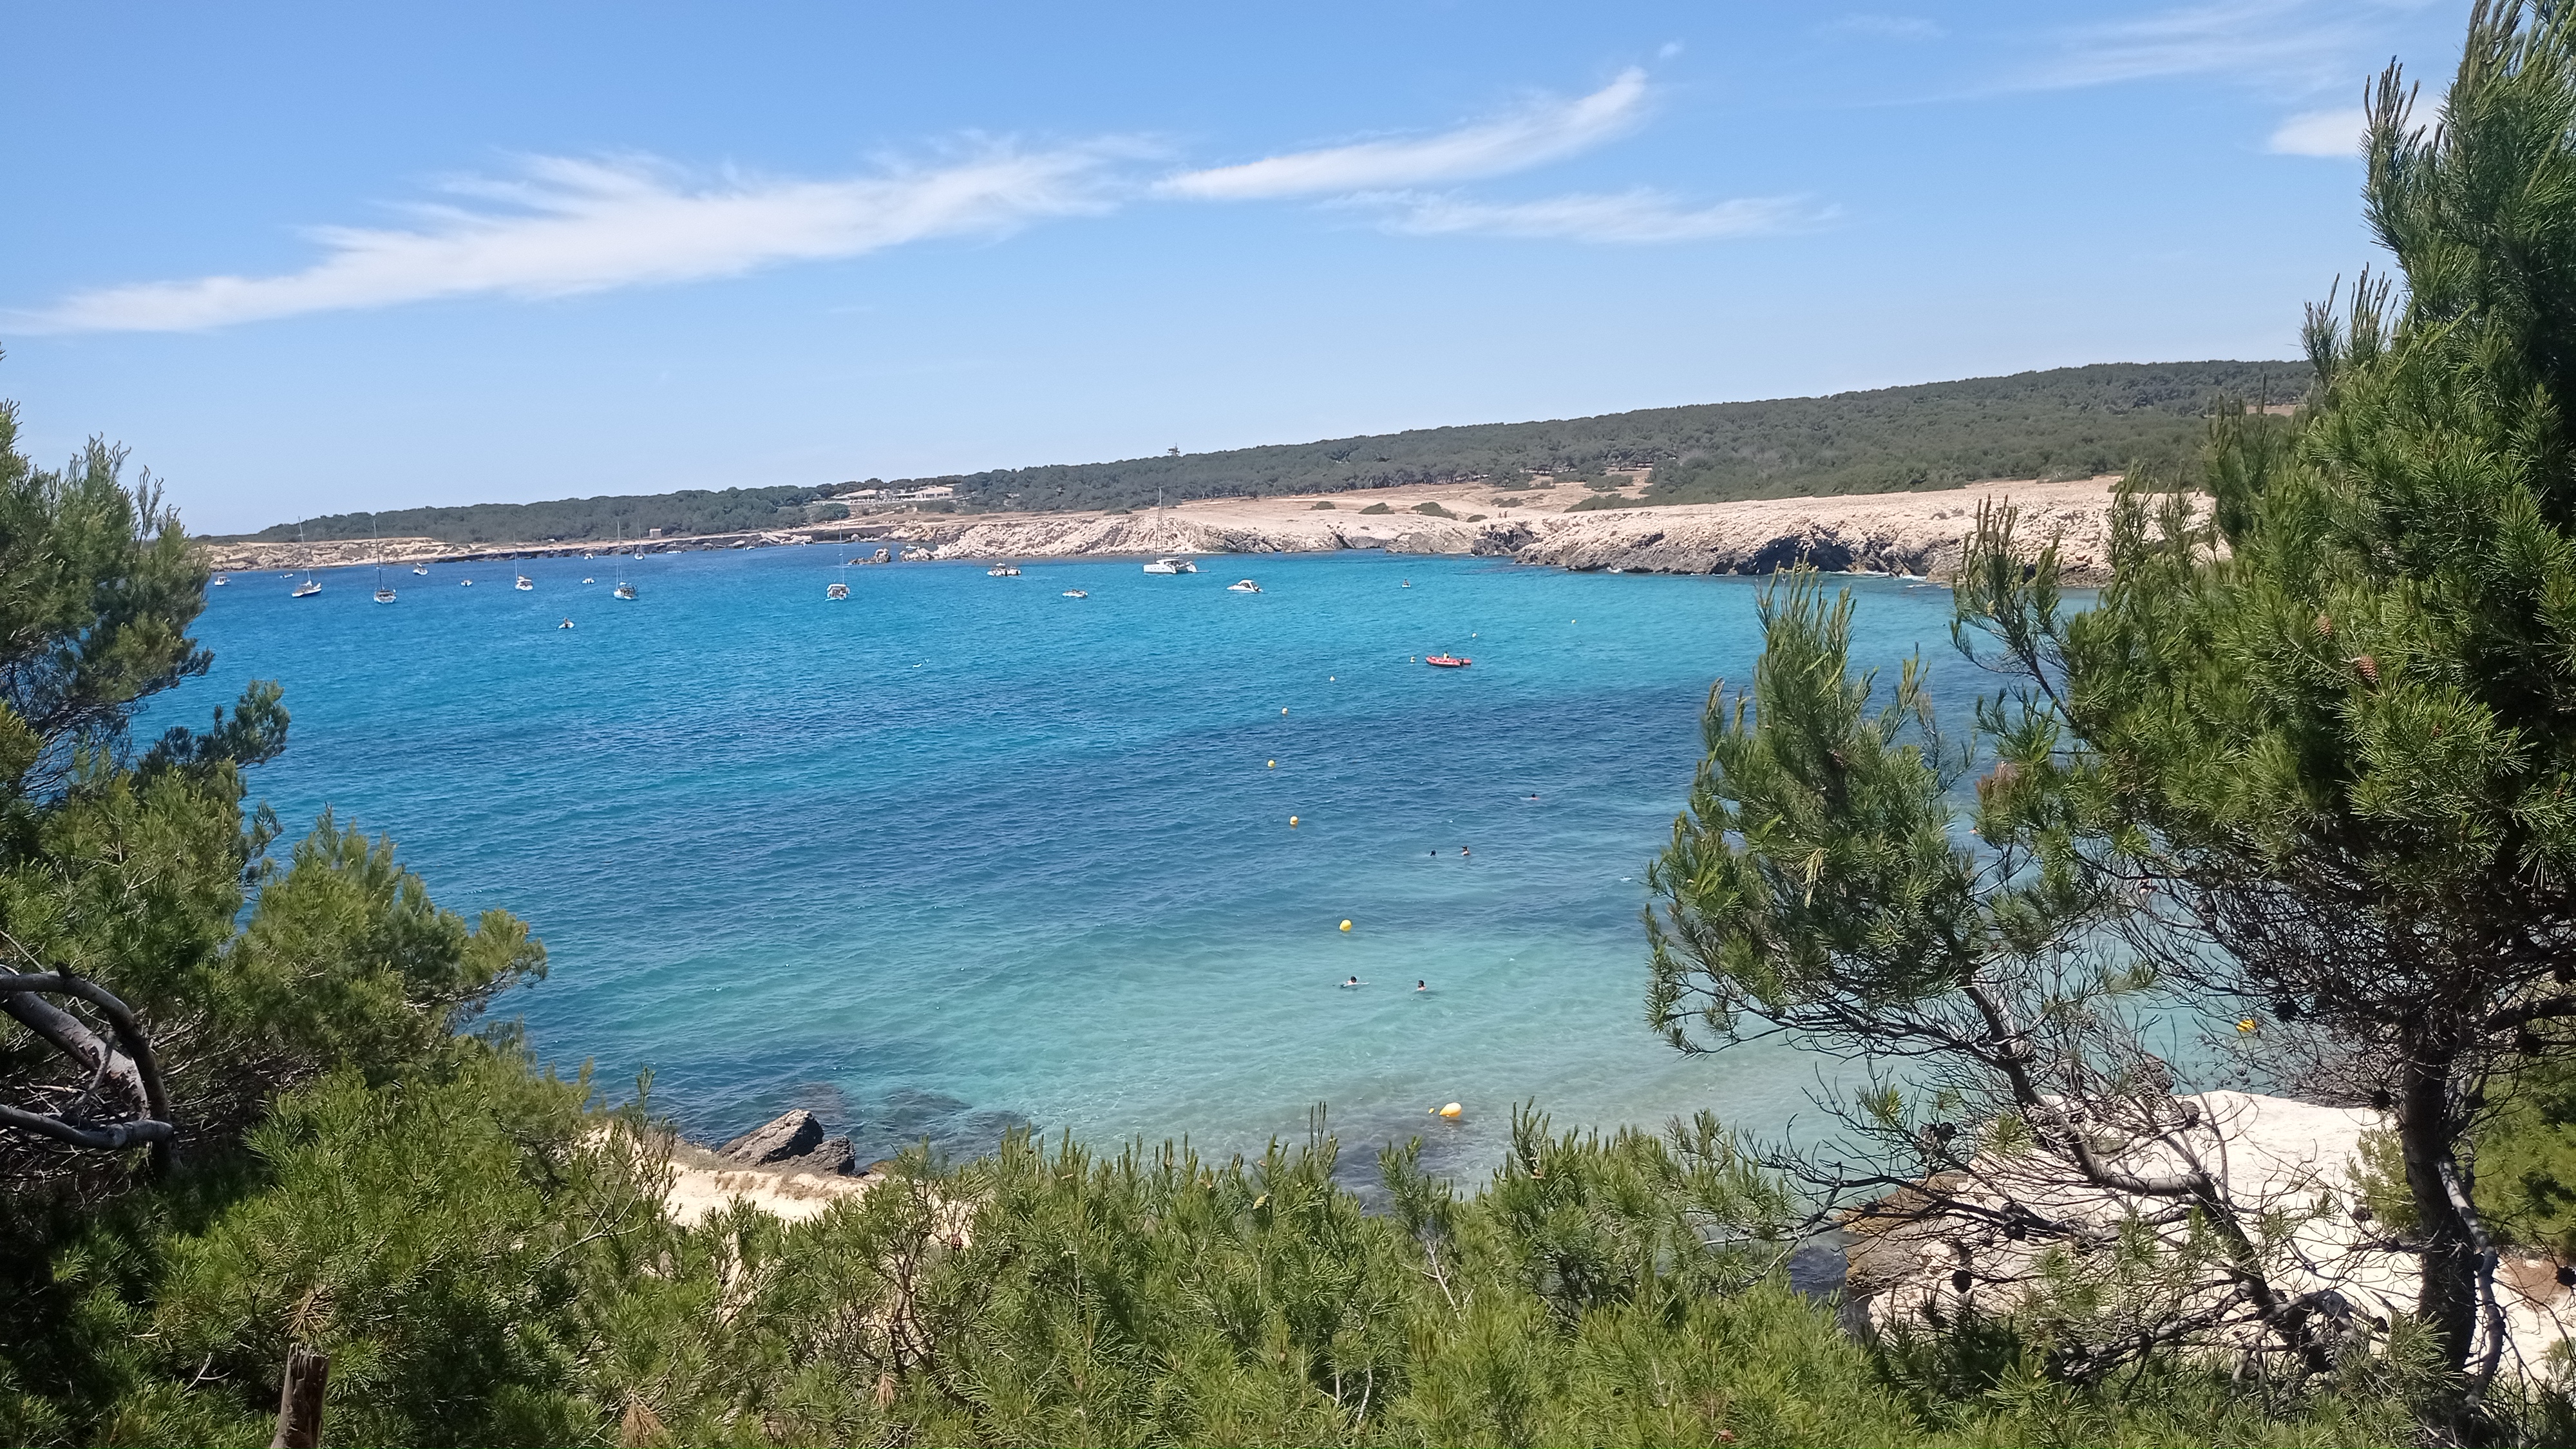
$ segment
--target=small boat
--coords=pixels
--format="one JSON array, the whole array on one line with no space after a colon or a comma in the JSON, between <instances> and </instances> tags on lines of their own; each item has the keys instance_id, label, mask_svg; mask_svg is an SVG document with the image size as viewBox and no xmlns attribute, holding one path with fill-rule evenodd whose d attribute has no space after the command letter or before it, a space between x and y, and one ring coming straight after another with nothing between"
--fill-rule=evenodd
<instances>
[{"instance_id":1,"label":"small boat","mask_svg":"<svg viewBox=\"0 0 2576 1449\"><path fill-rule=\"evenodd\" d=\"M226 586L228 582L228 575L221 573L216 573L210 581L213 586Z\"/></svg>"},{"instance_id":2,"label":"small boat","mask_svg":"<svg viewBox=\"0 0 2576 1449\"><path fill-rule=\"evenodd\" d=\"M460 581L460 587L471 587L473 584L473 580L467 578Z\"/></svg>"},{"instance_id":3,"label":"small boat","mask_svg":"<svg viewBox=\"0 0 2576 1449\"><path fill-rule=\"evenodd\" d=\"M580 581L585 585L591 584L595 582L595 578L586 576Z\"/></svg>"},{"instance_id":4,"label":"small boat","mask_svg":"<svg viewBox=\"0 0 2576 1449\"><path fill-rule=\"evenodd\" d=\"M636 586L630 582L619 582L612 591L613 598L625 601L633 601L637 599L638 593Z\"/></svg>"},{"instance_id":5,"label":"small boat","mask_svg":"<svg viewBox=\"0 0 2576 1449\"><path fill-rule=\"evenodd\" d=\"M1248 577L1226 587L1227 591L1231 592L1256 594L1261 592L1259 585Z\"/></svg>"},{"instance_id":6,"label":"small boat","mask_svg":"<svg viewBox=\"0 0 2576 1449\"><path fill-rule=\"evenodd\" d=\"M1063 592L1062 596L1067 598L1082 599L1088 597L1087 591L1079 589L1070 589Z\"/></svg>"},{"instance_id":7,"label":"small boat","mask_svg":"<svg viewBox=\"0 0 2576 1449\"><path fill-rule=\"evenodd\" d=\"M566 616L557 627L560 629L571 629L575 627L573 620Z\"/></svg>"},{"instance_id":8,"label":"small boat","mask_svg":"<svg viewBox=\"0 0 2576 1449\"><path fill-rule=\"evenodd\" d=\"M1472 659L1449 655L1444 653L1428 656L1424 659L1425 663L1433 667L1446 668L1462 668L1471 665Z\"/></svg>"},{"instance_id":9,"label":"small boat","mask_svg":"<svg viewBox=\"0 0 2576 1449\"><path fill-rule=\"evenodd\" d=\"M383 564L379 561L375 567L375 587L372 600L379 605L387 605L397 602L396 591L384 583ZM376 551L379 546L374 515L371 513L371 551Z\"/></svg>"},{"instance_id":10,"label":"small boat","mask_svg":"<svg viewBox=\"0 0 2576 1449\"><path fill-rule=\"evenodd\" d=\"M848 585L844 582L834 581L827 586L827 600L837 601L849 598L850 594Z\"/></svg>"},{"instance_id":11,"label":"small boat","mask_svg":"<svg viewBox=\"0 0 2576 1449\"><path fill-rule=\"evenodd\" d=\"M291 597L300 598L318 595L322 587L318 581L308 576L305 581L291 591Z\"/></svg>"},{"instance_id":12,"label":"small boat","mask_svg":"<svg viewBox=\"0 0 2576 1449\"><path fill-rule=\"evenodd\" d=\"M636 601L638 594L636 586L624 577L623 564L629 556L622 552L622 523L618 535L618 551L613 551L613 556L619 561L618 578L612 592L612 597L621 601Z\"/></svg>"},{"instance_id":13,"label":"small boat","mask_svg":"<svg viewBox=\"0 0 2576 1449\"><path fill-rule=\"evenodd\" d=\"M986 571L989 577L1016 577L1021 575L1021 570L1014 565L998 564Z\"/></svg>"},{"instance_id":14,"label":"small boat","mask_svg":"<svg viewBox=\"0 0 2576 1449\"><path fill-rule=\"evenodd\" d=\"M531 577L520 573L515 579L514 588L520 591L532 591L534 586Z\"/></svg>"},{"instance_id":15,"label":"small boat","mask_svg":"<svg viewBox=\"0 0 2576 1449\"><path fill-rule=\"evenodd\" d=\"M1198 571L1194 562L1186 558L1164 557L1142 566L1142 571L1148 574L1169 575L1194 574Z\"/></svg>"},{"instance_id":16,"label":"small boat","mask_svg":"<svg viewBox=\"0 0 2576 1449\"><path fill-rule=\"evenodd\" d=\"M424 563L419 564L415 564L411 572L418 576L426 576L429 572L428 566Z\"/></svg>"}]
</instances>

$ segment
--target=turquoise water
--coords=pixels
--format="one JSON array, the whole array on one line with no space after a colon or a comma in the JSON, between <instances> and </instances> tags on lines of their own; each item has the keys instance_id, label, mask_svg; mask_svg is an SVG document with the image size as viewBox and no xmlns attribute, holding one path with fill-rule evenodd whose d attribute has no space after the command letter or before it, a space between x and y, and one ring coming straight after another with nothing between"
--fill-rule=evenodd
<instances>
[{"instance_id":1,"label":"turquoise water","mask_svg":"<svg viewBox=\"0 0 2576 1449\"><path fill-rule=\"evenodd\" d=\"M847 569L851 599L826 602L839 553L809 547L657 557L639 565L640 602L611 602L609 560L524 562L537 589L513 592L508 564L390 572L400 603L373 606L371 570L326 572L321 596L296 602L276 575L241 574L213 596L199 631L216 665L180 702L194 714L260 677L280 679L294 720L288 754L252 777L293 831L327 806L396 842L444 906L515 910L548 944L551 978L510 1001L542 1055L621 1084L649 1065L657 1107L711 1137L804 1104L855 1135L864 1160L918 1138L973 1151L1021 1119L1095 1138L1183 1136L1226 1151L1299 1131L1319 1100L1350 1143L1425 1131L1437 1149L1490 1160L1514 1101L1534 1098L1563 1125L1650 1122L1706 1106L1747 1125L1775 1129L1804 1104L1816 1064L1779 1047L1687 1059L1644 1029L1643 871L1687 793L1709 681L1750 674L1758 580L1564 574L1473 559L1342 555L1208 559L1197 576L1145 577L1134 560L1030 564L1018 579L942 564ZM1953 689L1974 684L1946 654L1947 593L1860 579L1860 657L1892 662L1920 643ZM1414 660L1444 648L1475 658L1469 670L1430 670ZM1425 1115L1452 1099L1468 1108L1456 1127ZM1265 592L1225 591L1248 572Z\"/></svg>"}]
</instances>

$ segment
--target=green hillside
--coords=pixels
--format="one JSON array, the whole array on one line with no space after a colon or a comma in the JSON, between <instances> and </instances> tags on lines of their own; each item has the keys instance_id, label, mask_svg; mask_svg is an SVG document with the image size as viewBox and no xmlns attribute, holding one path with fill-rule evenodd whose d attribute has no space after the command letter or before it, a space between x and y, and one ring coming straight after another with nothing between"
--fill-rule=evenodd
<instances>
[{"instance_id":1,"label":"green hillside","mask_svg":"<svg viewBox=\"0 0 2576 1449\"><path fill-rule=\"evenodd\" d=\"M952 484L959 511L1131 508L1198 498L1343 491L1481 477L1516 486L1535 474L1586 482L1614 469L1653 469L1649 501L1680 502L1954 487L1996 477L2085 477L2145 461L2173 473L2191 466L2211 402L2220 396L2293 402L2309 382L2305 364L2273 361L2114 363L1814 397L1685 406L1552 421L1471 425L1203 453L999 470L898 482L895 486ZM458 543L631 538L657 527L671 536L803 524L835 509L827 500L857 484L839 483L386 511L372 525L387 536L430 536ZM265 540L365 538L370 516L353 512L281 524L251 536Z\"/></svg>"}]
</instances>

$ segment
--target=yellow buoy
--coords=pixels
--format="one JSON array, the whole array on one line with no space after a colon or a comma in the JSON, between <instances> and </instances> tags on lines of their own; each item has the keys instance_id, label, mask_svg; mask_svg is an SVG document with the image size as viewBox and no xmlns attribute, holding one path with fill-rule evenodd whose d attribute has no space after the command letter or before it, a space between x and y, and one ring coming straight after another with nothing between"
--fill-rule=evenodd
<instances>
[{"instance_id":1,"label":"yellow buoy","mask_svg":"<svg viewBox=\"0 0 2576 1449\"><path fill-rule=\"evenodd\" d=\"M1452 1102L1437 1109L1437 1115L1446 1120L1456 1121L1463 1116L1463 1105L1457 1102Z\"/></svg>"},{"instance_id":2,"label":"yellow buoy","mask_svg":"<svg viewBox=\"0 0 2576 1449\"><path fill-rule=\"evenodd\" d=\"M1299 816L1291 815L1288 822L1292 829L1297 827L1299 824Z\"/></svg>"},{"instance_id":3,"label":"yellow buoy","mask_svg":"<svg viewBox=\"0 0 2576 1449\"><path fill-rule=\"evenodd\" d=\"M1352 931L1352 922L1348 919L1344 919L1339 924L1339 931L1346 933Z\"/></svg>"},{"instance_id":4,"label":"yellow buoy","mask_svg":"<svg viewBox=\"0 0 2576 1449\"><path fill-rule=\"evenodd\" d=\"M1281 712L1283 716L1289 715L1289 709L1284 707Z\"/></svg>"},{"instance_id":5,"label":"yellow buoy","mask_svg":"<svg viewBox=\"0 0 2576 1449\"><path fill-rule=\"evenodd\" d=\"M1275 769L1276 765L1275 759L1272 759L1267 762L1267 767L1270 768Z\"/></svg>"},{"instance_id":6,"label":"yellow buoy","mask_svg":"<svg viewBox=\"0 0 2576 1449\"><path fill-rule=\"evenodd\" d=\"M2240 1033L2253 1033L2257 1028L2257 1021L2252 1018L2240 1019L2236 1026Z\"/></svg>"}]
</instances>

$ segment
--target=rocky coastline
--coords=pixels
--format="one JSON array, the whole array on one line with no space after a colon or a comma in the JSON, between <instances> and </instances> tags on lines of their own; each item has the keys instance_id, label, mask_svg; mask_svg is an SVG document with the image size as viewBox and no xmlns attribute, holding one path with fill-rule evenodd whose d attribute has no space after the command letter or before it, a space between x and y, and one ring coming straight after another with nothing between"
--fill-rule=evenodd
<instances>
[{"instance_id":1,"label":"rocky coastline","mask_svg":"<svg viewBox=\"0 0 2576 1449\"><path fill-rule=\"evenodd\" d=\"M1152 511L965 516L902 514L806 528L647 541L634 547L649 553L831 543L865 559L882 547L891 560L1018 560L1102 556L1265 554L1374 550L1395 554L1483 556L1567 570L1688 574L1762 574L1805 560L1823 569L1943 579L1956 569L1980 502L2009 500L2021 508L2023 537L2059 537L2068 582L2103 582L2114 478L2067 481L2003 480L1957 490L1577 510L1519 498L1484 497L1470 484L1306 498L1204 500ZM209 568L244 571L583 556L608 552L597 544L528 543L462 548L425 537L298 544L215 541L204 545Z\"/></svg>"}]
</instances>

